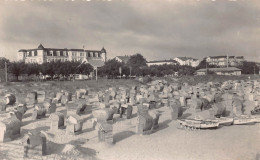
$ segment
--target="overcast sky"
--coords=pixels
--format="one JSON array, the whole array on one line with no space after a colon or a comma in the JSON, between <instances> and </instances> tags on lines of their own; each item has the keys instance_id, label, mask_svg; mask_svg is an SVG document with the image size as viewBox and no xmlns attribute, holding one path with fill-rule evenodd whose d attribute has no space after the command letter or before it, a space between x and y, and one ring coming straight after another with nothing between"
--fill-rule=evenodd
<instances>
[{"instance_id":1,"label":"overcast sky","mask_svg":"<svg viewBox=\"0 0 260 160\"><path fill-rule=\"evenodd\" d=\"M112 58L119 55L131 55L136 53L140 53L148 60L161 60L173 58L180 56L186 56L201 59L206 56L228 55L243 56L248 60L252 60L260 62L260 0L239 0L235 1L221 0L217 0L213 1L209 0L148 0L113 0L109 2L103 2L96 0L89 2L85 0L66 1L51 0L54 2L47 2L35 0L32 2L25 0L25 2L18 1L0 1L0 57L5 57L12 60L16 60L17 52L20 49L27 49L36 48L41 43L48 48L81 48L90 49L99 50L104 46L108 53L108 58Z\"/></svg>"}]
</instances>

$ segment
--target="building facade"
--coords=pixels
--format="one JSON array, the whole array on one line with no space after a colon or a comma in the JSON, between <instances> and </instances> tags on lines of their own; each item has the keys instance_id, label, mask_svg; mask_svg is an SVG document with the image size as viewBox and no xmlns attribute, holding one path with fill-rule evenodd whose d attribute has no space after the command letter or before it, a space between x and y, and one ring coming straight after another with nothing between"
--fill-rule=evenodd
<instances>
[{"instance_id":1,"label":"building facade","mask_svg":"<svg viewBox=\"0 0 260 160\"><path fill-rule=\"evenodd\" d=\"M126 56L116 56L114 59L119 62L122 63L123 63L127 64L128 60L129 62L130 56L124 55Z\"/></svg>"},{"instance_id":2,"label":"building facade","mask_svg":"<svg viewBox=\"0 0 260 160\"><path fill-rule=\"evenodd\" d=\"M189 57L178 57L173 59L176 61L181 65L185 65L189 66L196 67L199 65L200 61L197 59Z\"/></svg>"},{"instance_id":3,"label":"building facade","mask_svg":"<svg viewBox=\"0 0 260 160\"><path fill-rule=\"evenodd\" d=\"M236 56L238 57L234 56L210 56L205 58L209 65L214 65L220 67L232 66L234 67L238 66L244 62L245 60L243 56Z\"/></svg>"},{"instance_id":4,"label":"building facade","mask_svg":"<svg viewBox=\"0 0 260 160\"><path fill-rule=\"evenodd\" d=\"M146 63L148 65L146 66L160 65L176 65L179 63L177 61L170 59L172 60L168 60L154 61L150 61Z\"/></svg>"},{"instance_id":5,"label":"building facade","mask_svg":"<svg viewBox=\"0 0 260 160\"><path fill-rule=\"evenodd\" d=\"M90 60L100 60L104 62L105 62L107 58L107 54L105 49L103 48L100 50L94 50L74 49L66 49L68 48L63 49L51 48L46 48L41 44L35 49L22 49L18 51L18 60L27 63L36 63L41 64L45 62L49 62L54 61L54 62L59 61L65 62L66 61L77 61L81 62L85 59Z\"/></svg>"},{"instance_id":6,"label":"building facade","mask_svg":"<svg viewBox=\"0 0 260 160\"><path fill-rule=\"evenodd\" d=\"M241 69L234 67L231 67L227 68L212 68L204 69L200 69L196 71L196 75L206 75L208 71L209 72L213 72L218 75L241 75Z\"/></svg>"}]
</instances>

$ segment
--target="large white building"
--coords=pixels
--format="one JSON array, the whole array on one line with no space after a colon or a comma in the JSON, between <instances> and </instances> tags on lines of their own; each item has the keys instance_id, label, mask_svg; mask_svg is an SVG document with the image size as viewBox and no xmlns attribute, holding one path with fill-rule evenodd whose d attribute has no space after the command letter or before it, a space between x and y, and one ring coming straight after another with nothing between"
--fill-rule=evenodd
<instances>
[{"instance_id":1,"label":"large white building","mask_svg":"<svg viewBox=\"0 0 260 160\"><path fill-rule=\"evenodd\" d=\"M146 63L148 67L149 66L151 66L158 65L156 66L163 65L176 65L179 63L176 61L171 59L169 60L164 60L154 61L150 61Z\"/></svg>"},{"instance_id":2,"label":"large white building","mask_svg":"<svg viewBox=\"0 0 260 160\"><path fill-rule=\"evenodd\" d=\"M200 61L197 59L189 57L178 57L173 59L176 61L181 65L185 65L189 66L196 67L199 65Z\"/></svg>"},{"instance_id":3,"label":"large white building","mask_svg":"<svg viewBox=\"0 0 260 160\"><path fill-rule=\"evenodd\" d=\"M232 56L210 56L205 58L209 65L214 65L219 67L234 66L238 66L244 62L245 60L243 56L236 56L238 57Z\"/></svg>"},{"instance_id":4,"label":"large white building","mask_svg":"<svg viewBox=\"0 0 260 160\"><path fill-rule=\"evenodd\" d=\"M103 48L100 50L94 50L74 49L66 49L68 48L63 49L51 48L46 48L41 44L35 49L22 49L18 51L18 59L19 61L23 61L26 63L36 63L41 64L45 62L58 61L63 61L61 62L70 61L77 61L81 62L85 59L90 60L96 60L100 61L105 62L107 58L107 54L105 49Z\"/></svg>"}]
</instances>

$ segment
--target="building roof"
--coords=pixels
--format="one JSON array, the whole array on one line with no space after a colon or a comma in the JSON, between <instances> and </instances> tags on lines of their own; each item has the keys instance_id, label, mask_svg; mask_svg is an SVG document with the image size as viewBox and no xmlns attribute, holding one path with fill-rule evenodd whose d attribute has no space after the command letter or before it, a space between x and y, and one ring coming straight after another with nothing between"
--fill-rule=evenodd
<instances>
[{"instance_id":1,"label":"building roof","mask_svg":"<svg viewBox=\"0 0 260 160\"><path fill-rule=\"evenodd\" d=\"M125 56L127 55L123 56L118 56L116 57L122 60L122 62L126 64L130 58L130 56Z\"/></svg>"},{"instance_id":2,"label":"building roof","mask_svg":"<svg viewBox=\"0 0 260 160\"><path fill-rule=\"evenodd\" d=\"M228 72L237 71L241 71L241 69L234 67L230 67L228 68L208 68L209 71L220 72ZM207 69L205 68L201 69L200 69L195 72L206 72Z\"/></svg>"},{"instance_id":3,"label":"building roof","mask_svg":"<svg viewBox=\"0 0 260 160\"><path fill-rule=\"evenodd\" d=\"M215 59L222 58L228 58L226 57L230 58L234 58L243 59L245 58L242 56L232 56L224 55L222 56L209 56L207 57Z\"/></svg>"},{"instance_id":4,"label":"building roof","mask_svg":"<svg viewBox=\"0 0 260 160\"><path fill-rule=\"evenodd\" d=\"M88 63L95 68L96 67L101 67L105 64L104 61L100 60L90 59L88 59Z\"/></svg>"},{"instance_id":5,"label":"building roof","mask_svg":"<svg viewBox=\"0 0 260 160\"><path fill-rule=\"evenodd\" d=\"M47 48L43 47L43 45L41 44L37 47L39 48L31 49L21 49L17 52L33 51L40 50L46 50L61 51L75 51L90 52L95 52L106 53L106 49L105 51L104 47L100 50L93 50L77 49L71 49L63 48L65 49L57 48Z\"/></svg>"},{"instance_id":6,"label":"building roof","mask_svg":"<svg viewBox=\"0 0 260 160\"><path fill-rule=\"evenodd\" d=\"M168 62L179 63L176 61L171 59L169 60L164 60L150 61L146 63L157 63Z\"/></svg>"},{"instance_id":7,"label":"building roof","mask_svg":"<svg viewBox=\"0 0 260 160\"><path fill-rule=\"evenodd\" d=\"M179 59L183 61L192 60L196 61L199 60L191 57L176 57Z\"/></svg>"},{"instance_id":8,"label":"building roof","mask_svg":"<svg viewBox=\"0 0 260 160\"><path fill-rule=\"evenodd\" d=\"M41 43L38 47L38 49L44 49L43 45Z\"/></svg>"}]
</instances>

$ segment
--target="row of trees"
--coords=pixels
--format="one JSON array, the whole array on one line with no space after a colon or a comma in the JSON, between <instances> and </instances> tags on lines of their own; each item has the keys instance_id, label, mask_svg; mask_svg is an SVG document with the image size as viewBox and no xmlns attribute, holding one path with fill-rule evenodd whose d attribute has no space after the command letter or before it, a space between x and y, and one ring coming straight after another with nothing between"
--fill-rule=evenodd
<instances>
[{"instance_id":1,"label":"row of trees","mask_svg":"<svg viewBox=\"0 0 260 160\"><path fill-rule=\"evenodd\" d=\"M0 58L0 69L3 69L5 66L5 62L7 63L8 71L8 72L13 74L16 78L18 81L18 76L25 74L29 76L32 75L48 75L52 77L53 79L54 75L64 76L68 76L72 74L84 74L88 75L93 71L93 67L89 64L82 64L79 62L72 62L68 61L64 62L59 61L57 62L48 62L41 64L33 63L15 62L10 62L8 59L4 58Z\"/></svg>"},{"instance_id":2,"label":"row of trees","mask_svg":"<svg viewBox=\"0 0 260 160\"><path fill-rule=\"evenodd\" d=\"M194 75L197 69L205 68L206 66L209 68L214 68L218 66L206 64L205 59L201 61L199 65L195 68L188 66L172 65L168 65L152 66L148 67L146 64L146 59L142 55L138 53L132 56L131 56L127 63L121 63L113 59L107 61L104 66L98 69L98 76L109 76L116 77L120 75L119 68L121 68L121 75L130 76L130 75L135 76L146 76L148 75L153 76L157 76L159 77L167 75L174 75L177 71L178 75ZM84 74L89 75L93 71L93 67L89 64L80 64L80 62L72 62L68 61L64 62L59 61L57 62L49 62L41 64L26 64L23 62L11 62L5 58L0 58L0 69L3 69L5 66L5 61L8 65L8 72L14 74L17 78L18 81L18 75L27 74L28 76L33 75L50 75L53 79L54 75L68 76L72 74ZM242 69L242 74L250 74L259 73L259 66L254 62L250 62L244 61L238 68Z\"/></svg>"},{"instance_id":3,"label":"row of trees","mask_svg":"<svg viewBox=\"0 0 260 160\"><path fill-rule=\"evenodd\" d=\"M180 75L193 75L196 70L192 67L188 66L172 65L168 65L152 66L148 67L146 64L146 59L140 54L136 54L132 56L131 56L127 63L121 63L119 62L114 59L110 60L107 61L104 66L99 69L99 75L103 76L107 76L108 75L114 77L118 76L120 75L119 70L120 67L122 71L121 75L130 76L130 75L141 76L146 76L148 75L153 76L157 76L159 77L167 75L174 75L177 71L179 76Z\"/></svg>"}]
</instances>

